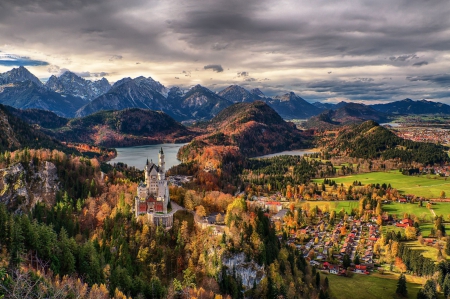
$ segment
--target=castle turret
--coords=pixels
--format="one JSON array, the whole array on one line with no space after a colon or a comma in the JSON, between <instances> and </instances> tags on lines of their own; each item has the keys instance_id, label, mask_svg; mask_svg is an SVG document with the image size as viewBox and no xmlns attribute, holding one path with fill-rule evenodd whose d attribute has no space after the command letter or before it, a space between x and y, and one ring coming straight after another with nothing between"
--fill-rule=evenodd
<instances>
[{"instance_id":1,"label":"castle turret","mask_svg":"<svg viewBox=\"0 0 450 299\"><path fill-rule=\"evenodd\" d=\"M159 165L160 171L161 173L165 173L165 166L164 153L162 148L161 146L161 150L159 152Z\"/></svg>"}]
</instances>

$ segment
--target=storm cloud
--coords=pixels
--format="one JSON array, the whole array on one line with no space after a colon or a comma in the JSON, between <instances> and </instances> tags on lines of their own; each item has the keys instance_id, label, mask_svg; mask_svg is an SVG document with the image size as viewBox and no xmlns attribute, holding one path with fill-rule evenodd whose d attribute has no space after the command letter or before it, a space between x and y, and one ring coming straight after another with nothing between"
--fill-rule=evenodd
<instances>
[{"instance_id":1,"label":"storm cloud","mask_svg":"<svg viewBox=\"0 0 450 299\"><path fill-rule=\"evenodd\" d=\"M216 72L223 72L223 67L221 65L211 64L213 65L208 65L204 66L205 71L206 70L210 69Z\"/></svg>"},{"instance_id":2,"label":"storm cloud","mask_svg":"<svg viewBox=\"0 0 450 299\"><path fill-rule=\"evenodd\" d=\"M437 97L449 103L448 88L437 79L418 80L410 78L431 78L447 72L450 67L449 54L450 7L447 0L352 1L346 0L335 2L324 0L311 1L239 0L130 0L125 3L120 0L2 0L0 4L0 50L17 53L31 58L35 61L63 67L79 73L94 74L107 73L108 79L116 81L129 76L150 76L166 85L190 86L200 83L206 86L224 86L246 82L252 88L260 88L266 93L279 93L293 90L307 100L358 99L390 101L407 97L426 98ZM32 71L42 78L49 75L47 68L35 63ZM9 65L0 61L0 71L8 70ZM369 83L354 78L372 78ZM188 73L179 76L181 70L192 70ZM246 73L251 75L236 77L236 73ZM264 82L262 78L270 78L270 82Z\"/></svg>"},{"instance_id":3,"label":"storm cloud","mask_svg":"<svg viewBox=\"0 0 450 299\"><path fill-rule=\"evenodd\" d=\"M9 67L14 66L44 66L49 65L49 63L45 61L37 60L30 59L29 57L21 57L16 55L0 53L0 65Z\"/></svg>"}]
</instances>

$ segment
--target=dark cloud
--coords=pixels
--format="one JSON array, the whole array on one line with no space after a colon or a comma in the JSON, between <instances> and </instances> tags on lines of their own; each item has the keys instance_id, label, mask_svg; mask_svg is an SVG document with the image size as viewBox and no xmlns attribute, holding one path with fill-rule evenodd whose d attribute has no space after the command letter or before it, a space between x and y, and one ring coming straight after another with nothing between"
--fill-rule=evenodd
<instances>
[{"instance_id":1,"label":"dark cloud","mask_svg":"<svg viewBox=\"0 0 450 299\"><path fill-rule=\"evenodd\" d=\"M12 54L8 54L0 53L0 65L5 66L42 66L49 65L49 63L45 61L37 60L30 59L29 57L22 57Z\"/></svg>"},{"instance_id":2,"label":"dark cloud","mask_svg":"<svg viewBox=\"0 0 450 299\"><path fill-rule=\"evenodd\" d=\"M419 61L421 62L414 63L413 66L418 67L425 66L423 65L428 65L428 62L426 61Z\"/></svg>"},{"instance_id":3,"label":"dark cloud","mask_svg":"<svg viewBox=\"0 0 450 299\"><path fill-rule=\"evenodd\" d=\"M123 57L122 55L112 55L109 59L109 61L121 60Z\"/></svg>"},{"instance_id":4,"label":"dark cloud","mask_svg":"<svg viewBox=\"0 0 450 299\"><path fill-rule=\"evenodd\" d=\"M0 5L0 39L3 44L26 50L49 54L48 62L63 65L61 61L54 61L52 57L71 57L82 70L91 69L87 63L96 62L103 63L112 69L101 69L111 73L116 72L116 68L124 65L124 73L132 65L138 70L155 63L175 65L171 72L160 71L162 75L175 81L169 73L177 73L179 69L194 69L202 64L215 72L223 72L222 65L207 65L219 61L233 72L244 69L248 76L239 75L244 79L255 78L256 82L245 82L254 85L268 76L274 84L270 87L275 93L277 84L291 87L296 77L303 84L299 92L312 93L311 97L344 97L347 89L350 98L363 97L387 100L400 94L446 96L446 85L421 88L437 79L417 80L406 79L420 77L424 68L430 73L438 74L447 72L450 66L445 56L450 50L449 30L450 26L450 7L447 0L398 0L358 1L344 0L337 2L325 0L310 1L240 0L205 0L200 2L193 0L130 0L125 3L121 0L1 0ZM329 80L344 86L316 87L307 87ZM312 82L307 74L318 74ZM365 82L362 78L373 77L374 81ZM207 74L195 73L199 80ZM135 61L147 62L139 67ZM328 88L329 93L319 91Z\"/></svg>"},{"instance_id":5,"label":"dark cloud","mask_svg":"<svg viewBox=\"0 0 450 299\"><path fill-rule=\"evenodd\" d=\"M249 76L249 72L245 71L241 72L239 72L237 73L237 77L248 77Z\"/></svg>"},{"instance_id":6,"label":"dark cloud","mask_svg":"<svg viewBox=\"0 0 450 299\"><path fill-rule=\"evenodd\" d=\"M393 56L389 57L389 60L394 61L400 61L402 62L418 58L416 54L411 54L407 55L402 55L395 57L397 56Z\"/></svg>"},{"instance_id":7,"label":"dark cloud","mask_svg":"<svg viewBox=\"0 0 450 299\"><path fill-rule=\"evenodd\" d=\"M219 43L217 42L215 43L210 47L214 50L219 51L223 50L227 48L229 44L227 43Z\"/></svg>"},{"instance_id":8,"label":"dark cloud","mask_svg":"<svg viewBox=\"0 0 450 299\"><path fill-rule=\"evenodd\" d=\"M434 75L429 75L413 76L407 77L407 80L412 81L425 81L434 83L448 87L450 84L450 74L436 74Z\"/></svg>"},{"instance_id":9,"label":"dark cloud","mask_svg":"<svg viewBox=\"0 0 450 299\"><path fill-rule=\"evenodd\" d=\"M220 65L208 65L204 66L204 68L205 70L210 69L211 69L216 72L223 72L223 67Z\"/></svg>"}]
</instances>

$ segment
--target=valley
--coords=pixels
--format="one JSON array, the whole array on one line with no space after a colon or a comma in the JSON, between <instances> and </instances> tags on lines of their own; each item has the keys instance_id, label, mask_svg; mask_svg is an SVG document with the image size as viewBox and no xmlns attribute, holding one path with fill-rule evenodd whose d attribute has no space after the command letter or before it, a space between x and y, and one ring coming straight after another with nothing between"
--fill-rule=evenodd
<instances>
[{"instance_id":1,"label":"valley","mask_svg":"<svg viewBox=\"0 0 450 299\"><path fill-rule=\"evenodd\" d=\"M301 289L303 297L346 298L353 292L338 292L341 285L371 285L366 294L367 298L378 298L381 293L395 294L396 281L404 278L411 296L420 293L432 274L449 278L450 239L445 232L450 225L450 182L450 160L445 140L446 115L419 114L424 105L432 109L442 109L431 102L405 100L408 105L418 105L419 109L400 116L389 106L348 103L331 104L309 103L292 93L267 98L260 89L249 91L235 84L217 93L198 85L187 91L166 87L150 78L126 78L111 85L105 80L91 82L68 72L41 85L25 68L2 76L7 88L13 88L18 77L60 101L57 97L72 96L88 104L76 109L69 105L63 114L52 106L23 106L7 92L9 106L1 106L3 136L0 157L0 231L7 231L0 238L5 249L0 267L15 269L16 276L25 267L41 273L41 277L49 286L58 279L51 273L73 276L83 273L84 279L67 285L66 292L77 292L74 288L90 288L89 294L128 294L132 297L162 298L187 292L194 297L238 296L265 298L276 294L294 298L294 290ZM33 277L24 275L22 279L29 282ZM437 281L444 288L449 283Z\"/></svg>"}]
</instances>

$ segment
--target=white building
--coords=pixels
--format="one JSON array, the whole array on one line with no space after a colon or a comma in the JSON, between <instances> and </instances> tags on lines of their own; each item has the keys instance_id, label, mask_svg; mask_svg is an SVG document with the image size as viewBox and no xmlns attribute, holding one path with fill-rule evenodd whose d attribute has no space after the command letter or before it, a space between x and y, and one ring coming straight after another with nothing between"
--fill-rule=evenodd
<instances>
[{"instance_id":1,"label":"white building","mask_svg":"<svg viewBox=\"0 0 450 299\"><path fill-rule=\"evenodd\" d=\"M137 195L135 199L135 213L136 217L143 215L147 215L149 220L157 225L162 223L165 227L173 225L171 219L166 219L165 214L167 214L168 205L170 201L168 182L165 177L165 168L164 153L161 147L159 154L158 166L152 162L147 161L144 171L145 177L145 181L140 183L137 188Z\"/></svg>"}]
</instances>

